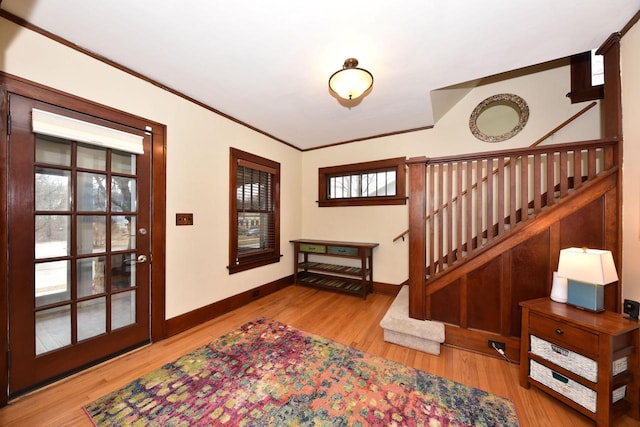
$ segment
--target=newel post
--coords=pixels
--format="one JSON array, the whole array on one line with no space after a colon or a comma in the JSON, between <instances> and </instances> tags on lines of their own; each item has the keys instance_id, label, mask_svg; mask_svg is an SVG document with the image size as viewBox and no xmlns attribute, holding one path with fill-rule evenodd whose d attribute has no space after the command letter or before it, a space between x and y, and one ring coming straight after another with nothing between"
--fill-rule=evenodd
<instances>
[{"instance_id":1,"label":"newel post","mask_svg":"<svg viewBox=\"0 0 640 427\"><path fill-rule=\"evenodd\" d=\"M426 320L426 291L425 287L426 273L426 168L427 157L409 158L406 162L409 168L409 285L409 317L421 320Z\"/></svg>"}]
</instances>

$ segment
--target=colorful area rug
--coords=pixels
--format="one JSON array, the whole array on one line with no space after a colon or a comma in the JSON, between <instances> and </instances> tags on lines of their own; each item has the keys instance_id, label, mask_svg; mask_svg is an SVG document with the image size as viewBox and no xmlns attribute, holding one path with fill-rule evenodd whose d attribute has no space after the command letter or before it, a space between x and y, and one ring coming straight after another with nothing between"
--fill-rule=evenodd
<instances>
[{"instance_id":1,"label":"colorful area rug","mask_svg":"<svg viewBox=\"0 0 640 427\"><path fill-rule=\"evenodd\" d=\"M87 405L84 409L96 426L186 426L209 425L252 426L401 426L518 426L514 404L510 400L344 346L331 340L307 333L278 322L261 319L247 324L180 358Z\"/></svg>"}]
</instances>

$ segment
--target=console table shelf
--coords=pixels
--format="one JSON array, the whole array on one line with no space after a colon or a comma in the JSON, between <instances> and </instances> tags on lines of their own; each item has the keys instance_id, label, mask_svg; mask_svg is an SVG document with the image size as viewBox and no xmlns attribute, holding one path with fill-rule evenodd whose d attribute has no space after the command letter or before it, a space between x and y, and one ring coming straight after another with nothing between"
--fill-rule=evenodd
<instances>
[{"instance_id":1,"label":"console table shelf","mask_svg":"<svg viewBox=\"0 0 640 427\"><path fill-rule=\"evenodd\" d=\"M364 300L373 289L372 256L373 248L379 245L375 243L365 243L319 240L299 239L290 241L294 244L294 283L309 286L337 291L361 296ZM359 266L352 266L329 262L319 262L316 257L335 257L338 261L342 258L351 258L359 261Z\"/></svg>"}]
</instances>

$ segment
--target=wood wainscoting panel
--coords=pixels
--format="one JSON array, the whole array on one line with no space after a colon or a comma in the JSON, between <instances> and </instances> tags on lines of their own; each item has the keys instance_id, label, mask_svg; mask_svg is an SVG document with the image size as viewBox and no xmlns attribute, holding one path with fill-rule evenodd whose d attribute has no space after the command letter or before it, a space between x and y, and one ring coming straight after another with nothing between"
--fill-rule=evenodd
<instances>
[{"instance_id":1,"label":"wood wainscoting panel","mask_svg":"<svg viewBox=\"0 0 640 427\"><path fill-rule=\"evenodd\" d=\"M544 297L549 295L552 275L549 268L549 252L550 232L548 228L543 231L534 235L511 250L511 260L510 264L511 276L511 297L509 330L507 334L511 336L520 336L522 311L518 302L522 301Z\"/></svg>"},{"instance_id":2,"label":"wood wainscoting panel","mask_svg":"<svg viewBox=\"0 0 640 427\"><path fill-rule=\"evenodd\" d=\"M467 314L467 327L480 330L497 333L501 333L501 319L500 314L503 304L501 301L501 265L500 256L492 259L481 268L471 272L468 276L468 286L467 299L465 303Z\"/></svg>"}]
</instances>

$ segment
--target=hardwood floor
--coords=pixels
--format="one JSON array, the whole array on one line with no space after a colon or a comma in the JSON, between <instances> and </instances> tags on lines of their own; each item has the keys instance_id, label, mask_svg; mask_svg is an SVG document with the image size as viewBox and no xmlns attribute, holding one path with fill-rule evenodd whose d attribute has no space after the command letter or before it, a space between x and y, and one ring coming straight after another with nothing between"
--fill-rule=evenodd
<instances>
[{"instance_id":1,"label":"hardwood floor","mask_svg":"<svg viewBox=\"0 0 640 427\"><path fill-rule=\"evenodd\" d=\"M131 352L114 360L109 361L10 402L5 408L0 409L0 426L91 426L92 424L82 410L82 406L156 368L256 318L263 317L277 320L302 330L327 337L334 340L383 357L512 399L515 403L521 426L594 426L590 420L536 389L523 389L518 382L518 366L503 360L444 346L439 357L384 342L379 323L393 299L390 295L372 294L365 300L356 297L297 286L291 286L173 337ZM614 427L639 426L637 421L625 416L617 419Z\"/></svg>"}]
</instances>

